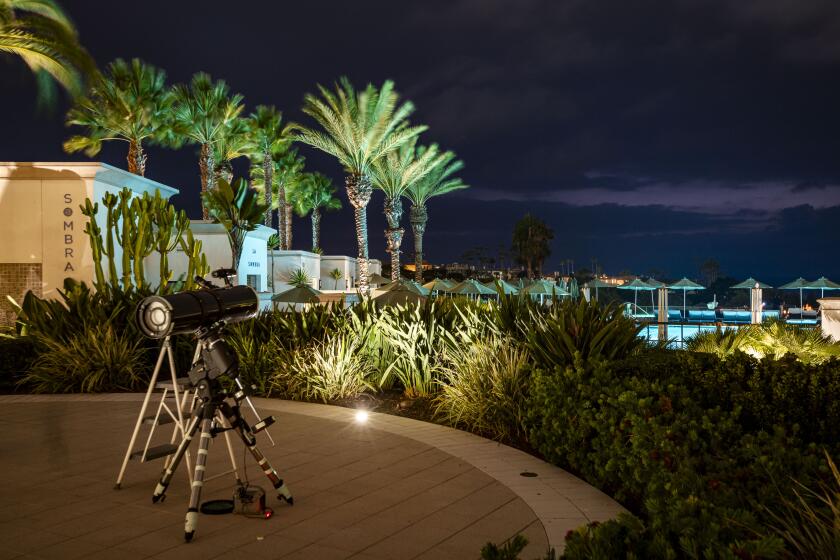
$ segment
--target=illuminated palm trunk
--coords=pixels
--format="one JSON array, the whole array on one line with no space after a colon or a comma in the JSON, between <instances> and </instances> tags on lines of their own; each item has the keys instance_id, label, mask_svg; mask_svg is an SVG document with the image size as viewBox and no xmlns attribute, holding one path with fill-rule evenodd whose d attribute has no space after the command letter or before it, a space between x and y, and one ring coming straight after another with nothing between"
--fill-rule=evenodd
<instances>
[{"instance_id":1,"label":"illuminated palm trunk","mask_svg":"<svg viewBox=\"0 0 840 560\"><path fill-rule=\"evenodd\" d=\"M317 252L319 248L320 232L320 207L316 207L312 209L311 217L312 227L312 251Z\"/></svg>"},{"instance_id":2,"label":"illuminated palm trunk","mask_svg":"<svg viewBox=\"0 0 840 560\"><path fill-rule=\"evenodd\" d=\"M147 158L140 142L138 141L130 141L127 162L129 172L137 175L144 176Z\"/></svg>"},{"instance_id":3,"label":"illuminated palm trunk","mask_svg":"<svg viewBox=\"0 0 840 560\"><path fill-rule=\"evenodd\" d=\"M272 190L273 168L271 154L267 151L265 151L263 161L264 185L264 199L266 206L265 218L264 223L266 227L273 228L272 209Z\"/></svg>"},{"instance_id":4,"label":"illuminated palm trunk","mask_svg":"<svg viewBox=\"0 0 840 560\"><path fill-rule=\"evenodd\" d=\"M410 212L410 221L412 228L414 238L415 260L415 280L422 283L423 277L423 237L428 219L427 211L424 205L412 205Z\"/></svg>"},{"instance_id":5,"label":"illuminated palm trunk","mask_svg":"<svg viewBox=\"0 0 840 560\"><path fill-rule=\"evenodd\" d=\"M388 226L385 232L387 243L386 251L390 253L391 259L391 280L395 281L400 278L400 249L404 232L404 229L400 227L401 218L403 211L401 197L386 197L384 208L384 212Z\"/></svg>"},{"instance_id":6,"label":"illuminated palm trunk","mask_svg":"<svg viewBox=\"0 0 840 560\"><path fill-rule=\"evenodd\" d=\"M366 296L370 295L368 260L368 251L366 207L370 200L373 190L370 180L363 175L351 174L346 177L346 188L349 201L353 207L358 248L358 288L361 293Z\"/></svg>"},{"instance_id":7,"label":"illuminated palm trunk","mask_svg":"<svg viewBox=\"0 0 840 560\"><path fill-rule=\"evenodd\" d=\"M285 187L282 181L278 186L278 231L280 243L279 246L281 250L286 250L288 247L286 233L286 215L284 210L286 204Z\"/></svg>"},{"instance_id":8,"label":"illuminated palm trunk","mask_svg":"<svg viewBox=\"0 0 840 560\"><path fill-rule=\"evenodd\" d=\"M202 144L199 163L201 176L202 210L202 218L209 221L209 212L207 207L204 202L203 195L214 187L215 175L214 157L212 148L210 144Z\"/></svg>"},{"instance_id":9,"label":"illuminated palm trunk","mask_svg":"<svg viewBox=\"0 0 840 560\"><path fill-rule=\"evenodd\" d=\"M292 217L293 211L292 204L287 201L282 211L285 213L286 242L286 249L291 250L292 246Z\"/></svg>"}]
</instances>

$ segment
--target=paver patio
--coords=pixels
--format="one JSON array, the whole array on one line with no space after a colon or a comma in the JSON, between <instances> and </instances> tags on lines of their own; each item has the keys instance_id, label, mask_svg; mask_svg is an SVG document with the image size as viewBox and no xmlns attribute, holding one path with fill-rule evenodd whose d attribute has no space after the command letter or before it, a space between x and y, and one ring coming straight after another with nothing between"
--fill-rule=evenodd
<instances>
[{"instance_id":1,"label":"paver patio","mask_svg":"<svg viewBox=\"0 0 840 560\"><path fill-rule=\"evenodd\" d=\"M279 420L270 430L277 445L273 448L261 434L260 447L294 492L295 506L278 503L272 491L266 496L276 515L267 521L232 515L201 517L194 542L183 543L183 522L189 488L185 469L176 475L165 502L153 505L150 499L162 462L130 463L122 491L112 489L142 398L141 394L90 396L0 396L0 499L0 558L111 558L121 560L140 558L321 558L330 559L475 558L486 541L500 542L522 532L531 543L522 558L537 558L549 545L560 546L564 532L593 519L605 520L621 510L614 501L577 479L526 454L457 430L392 416L373 414L365 425L353 422L353 410L303 403L256 399L262 414L274 413ZM233 446L252 483L270 491L271 486L238 442ZM234 482L231 475L207 483L201 500L231 497ZM229 468L227 451L219 436L211 446L208 476ZM534 479L519 476L525 470L538 473Z\"/></svg>"}]
</instances>

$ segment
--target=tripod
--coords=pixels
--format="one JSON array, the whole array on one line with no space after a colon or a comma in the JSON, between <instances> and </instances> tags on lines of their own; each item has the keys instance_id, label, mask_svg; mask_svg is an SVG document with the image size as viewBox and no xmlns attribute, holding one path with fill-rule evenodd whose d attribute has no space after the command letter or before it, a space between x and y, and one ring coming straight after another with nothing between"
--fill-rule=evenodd
<instances>
[{"instance_id":1,"label":"tripod","mask_svg":"<svg viewBox=\"0 0 840 560\"><path fill-rule=\"evenodd\" d=\"M200 432L199 447L196 458L190 499L185 521L185 541L190 542L195 534L210 440L219 433L231 430L235 431L278 493L278 498L293 506L293 498L287 486L257 447L255 434L265 429L275 421L272 415L260 421L251 428L240 413L240 402L247 399L241 384L236 382L237 389L232 393L225 391L218 379L225 374L238 382L238 360L234 351L222 337L224 323L220 322L198 333L200 356L189 372L190 383L195 387L199 404L172 459L165 468L152 496L153 503L163 500L174 473L193 439ZM227 428L215 419L218 414L226 420Z\"/></svg>"}]
</instances>

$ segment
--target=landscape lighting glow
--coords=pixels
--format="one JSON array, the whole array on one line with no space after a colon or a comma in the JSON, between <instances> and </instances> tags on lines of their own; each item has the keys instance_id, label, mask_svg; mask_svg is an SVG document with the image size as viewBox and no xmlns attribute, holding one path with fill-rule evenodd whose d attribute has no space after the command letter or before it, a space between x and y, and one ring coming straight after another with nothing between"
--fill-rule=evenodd
<instances>
[{"instance_id":1,"label":"landscape lighting glow","mask_svg":"<svg viewBox=\"0 0 840 560\"><path fill-rule=\"evenodd\" d=\"M360 424L363 424L367 422L368 418L368 412L364 410L360 410L356 412L355 417L355 421Z\"/></svg>"}]
</instances>

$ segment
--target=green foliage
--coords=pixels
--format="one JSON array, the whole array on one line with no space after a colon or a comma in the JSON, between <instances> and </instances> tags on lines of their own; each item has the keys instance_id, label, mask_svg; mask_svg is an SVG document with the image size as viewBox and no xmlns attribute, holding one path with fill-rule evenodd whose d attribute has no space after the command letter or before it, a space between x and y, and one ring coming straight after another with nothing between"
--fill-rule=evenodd
<instances>
[{"instance_id":1,"label":"green foliage","mask_svg":"<svg viewBox=\"0 0 840 560\"><path fill-rule=\"evenodd\" d=\"M821 483L818 491L796 482L791 492L795 498L782 497L782 506L778 511L762 506L771 520L772 528L788 546L788 558L840 558L840 472L829 454L825 452L825 458L831 473L831 478L828 484Z\"/></svg>"},{"instance_id":2,"label":"green foliage","mask_svg":"<svg viewBox=\"0 0 840 560\"><path fill-rule=\"evenodd\" d=\"M22 377L29 369L37 356L35 343L31 337L23 337L0 335L0 378L0 392L13 391Z\"/></svg>"},{"instance_id":3,"label":"green foliage","mask_svg":"<svg viewBox=\"0 0 840 560\"><path fill-rule=\"evenodd\" d=\"M303 268L297 268L289 275L288 282L291 285L297 287L307 286L311 285L311 280L306 272Z\"/></svg>"},{"instance_id":4,"label":"green foliage","mask_svg":"<svg viewBox=\"0 0 840 560\"><path fill-rule=\"evenodd\" d=\"M96 73L95 62L79 43L75 26L54 0L1 0L0 5L0 52L19 56L35 74L39 87L39 103L50 108L56 101L54 82L58 83L73 96L82 95L85 80Z\"/></svg>"},{"instance_id":5,"label":"green foliage","mask_svg":"<svg viewBox=\"0 0 840 560\"><path fill-rule=\"evenodd\" d=\"M165 143L171 131L170 118L173 95L166 85L166 73L137 59L126 62L120 58L109 64L104 75L97 76L86 95L77 99L74 106L68 113L66 121L68 126L74 125L84 127L87 134L73 136L64 143L63 147L69 154L82 150L91 158L99 153L104 141L121 140L129 143L128 167L130 172L144 175L146 158L141 145L146 141Z\"/></svg>"},{"instance_id":6,"label":"green foliage","mask_svg":"<svg viewBox=\"0 0 840 560\"><path fill-rule=\"evenodd\" d=\"M642 522L636 517L622 512L617 519L608 521L604 523L593 522L568 533L565 540L564 560L612 560L622 558L628 560L642 560L653 557L648 549L647 542L648 535Z\"/></svg>"},{"instance_id":7,"label":"green foliage","mask_svg":"<svg viewBox=\"0 0 840 560\"><path fill-rule=\"evenodd\" d=\"M196 144L211 145L230 123L243 111L242 98L239 94L231 95L227 84L221 80L214 82L208 74L200 72L193 76L189 85L176 85L173 89L174 102L173 109L173 127L175 134Z\"/></svg>"},{"instance_id":8,"label":"green foliage","mask_svg":"<svg viewBox=\"0 0 840 560\"><path fill-rule=\"evenodd\" d=\"M99 203L92 203L88 198L80 208L82 212L88 219L85 229L91 247L96 281L94 283L98 291L138 289L145 292L151 288L145 278L144 259L156 251L159 257L160 280L157 289L158 293L166 293L170 291L169 283L173 274L169 266L169 254L180 246L188 260L187 276L178 280L184 290L194 289L194 276L204 276L209 270L200 241L195 240L190 229L188 217L184 211L177 211L157 190L153 196L146 192L141 197L135 197L130 189L124 187L118 195L106 193L102 200L107 215L104 234L98 222ZM121 275L118 275L116 261L117 245L121 254ZM103 267L103 259L107 264L107 274Z\"/></svg>"},{"instance_id":9,"label":"green foliage","mask_svg":"<svg viewBox=\"0 0 840 560\"><path fill-rule=\"evenodd\" d=\"M446 365L442 371L439 396L435 400L435 414L453 426L461 426L471 431L507 442L523 443L525 439L528 387L530 379L528 367L529 357L527 350L518 346L511 340L494 336L476 340L470 344L458 344L450 346L446 352Z\"/></svg>"},{"instance_id":10,"label":"green foliage","mask_svg":"<svg viewBox=\"0 0 840 560\"><path fill-rule=\"evenodd\" d=\"M148 377L147 361L141 339L132 336L126 331L118 332L112 323L102 323L70 335L68 340L55 339L43 334L36 334L35 338L41 347L38 357L20 382L33 392L40 393L96 392L120 390L137 390Z\"/></svg>"},{"instance_id":11,"label":"green foliage","mask_svg":"<svg viewBox=\"0 0 840 560\"><path fill-rule=\"evenodd\" d=\"M527 539L522 534L517 534L512 539L505 543L501 547L489 541L481 550L481 560L517 560L519 555L528 543Z\"/></svg>"},{"instance_id":12,"label":"green foliage","mask_svg":"<svg viewBox=\"0 0 840 560\"><path fill-rule=\"evenodd\" d=\"M822 334L819 329L787 324L781 321L768 321L760 325L755 325L738 329L722 330L700 333L688 340L687 346L689 350L714 354L721 358L728 358L738 352L744 352L760 358L765 357L776 359L789 355L804 363L819 364L840 356L840 345Z\"/></svg>"},{"instance_id":13,"label":"green foliage","mask_svg":"<svg viewBox=\"0 0 840 560\"><path fill-rule=\"evenodd\" d=\"M541 270L544 262L551 254L551 241L554 237L553 231L546 223L530 214L526 214L523 218L518 221L514 227L512 245L518 263L525 266L529 278Z\"/></svg>"},{"instance_id":14,"label":"green foliage","mask_svg":"<svg viewBox=\"0 0 840 560\"><path fill-rule=\"evenodd\" d=\"M295 353L284 367L274 372L271 381L270 392L290 398L304 400L320 400L324 402L355 397L373 388L368 380L374 374L371 365L358 350L359 342L350 335L334 335L327 340Z\"/></svg>"},{"instance_id":15,"label":"green foliage","mask_svg":"<svg viewBox=\"0 0 840 560\"><path fill-rule=\"evenodd\" d=\"M528 317L520 317L518 321L527 321L519 327L537 363L550 368L556 365L572 364L579 359L586 361L592 359L610 360L623 358L642 347L644 342L639 338L640 327L636 326L633 320L624 316L619 307L612 305L601 307L595 302L589 303L582 298L577 302L567 299L551 306L547 313L537 312L534 308L522 307L529 310Z\"/></svg>"},{"instance_id":16,"label":"green foliage","mask_svg":"<svg viewBox=\"0 0 840 560\"><path fill-rule=\"evenodd\" d=\"M391 81L385 81L380 89L370 84L363 90L357 92L347 78L343 76L335 86L335 92L318 85L320 97L310 94L305 95L303 111L314 119L321 129L297 127L297 140L321 150L337 158L348 173L360 176L368 175L371 165L381 157L405 143L425 130L427 126L407 126L406 119L414 110L413 104L407 101L398 106L398 96Z\"/></svg>"},{"instance_id":17,"label":"green foliage","mask_svg":"<svg viewBox=\"0 0 840 560\"><path fill-rule=\"evenodd\" d=\"M794 361L772 367L743 356L740 366L708 356L658 351L631 356L616 362L578 360L573 364L534 371L529 404L530 443L552 462L573 471L625 504L645 525L644 534L627 536L627 530L611 526L591 534L590 539L620 539L625 545L633 539L638 542L637 557L775 557L783 548L780 538L766 533L767 516L755 510L755 502L774 509L780 503L775 483L793 475L810 482L821 477L818 447L811 443L816 437L833 438L832 429L823 424L821 435L790 421L799 419L802 393L794 390L790 398L784 398L780 372ZM611 547L610 542L586 544L590 547ZM820 406L830 408L831 393ZM769 397L777 390L783 398Z\"/></svg>"},{"instance_id":18,"label":"green foliage","mask_svg":"<svg viewBox=\"0 0 840 560\"><path fill-rule=\"evenodd\" d=\"M247 232L252 231L262 222L266 208L256 191L250 188L247 182L242 178L238 178L231 184L220 178L215 189L209 190L202 195L204 203L213 219L223 225L228 234L233 259L232 268L238 268L238 262Z\"/></svg>"}]
</instances>

